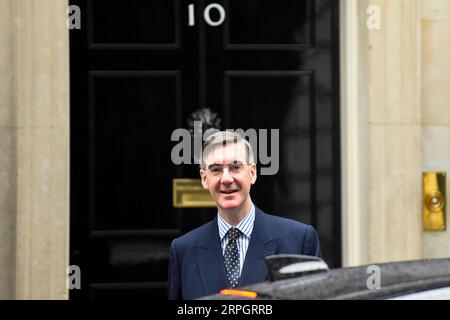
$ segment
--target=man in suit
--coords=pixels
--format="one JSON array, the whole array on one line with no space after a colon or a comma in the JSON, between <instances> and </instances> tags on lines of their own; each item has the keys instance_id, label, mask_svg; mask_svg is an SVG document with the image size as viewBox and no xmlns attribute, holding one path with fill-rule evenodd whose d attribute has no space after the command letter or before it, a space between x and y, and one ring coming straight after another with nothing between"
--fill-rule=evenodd
<instances>
[{"instance_id":1,"label":"man in suit","mask_svg":"<svg viewBox=\"0 0 450 320\"><path fill-rule=\"evenodd\" d=\"M251 145L237 133L222 131L209 136L204 144L200 174L203 187L208 190L217 205L218 213L213 220L174 240L171 244L168 280L168 291L169 299L194 299L203 296L217 293L222 289L239 287L267 280L268 271L263 257L274 254L298 254L320 256L320 246L317 234L313 227L296 221L267 214L253 204L250 195L250 187L257 181L256 166Z\"/></svg>"}]
</instances>

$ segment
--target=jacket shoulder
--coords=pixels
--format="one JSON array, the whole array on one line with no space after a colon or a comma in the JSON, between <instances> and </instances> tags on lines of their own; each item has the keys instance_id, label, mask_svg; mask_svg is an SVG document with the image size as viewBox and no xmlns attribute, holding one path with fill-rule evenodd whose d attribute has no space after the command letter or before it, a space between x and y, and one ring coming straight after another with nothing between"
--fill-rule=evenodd
<instances>
[{"instance_id":1,"label":"jacket shoulder","mask_svg":"<svg viewBox=\"0 0 450 320\"><path fill-rule=\"evenodd\" d=\"M203 241L208 238L211 232L211 229L215 228L214 227L214 223L217 223L215 218L212 220L194 229L179 237L173 241L177 243L177 247L191 246L195 244L197 244Z\"/></svg>"},{"instance_id":2,"label":"jacket shoulder","mask_svg":"<svg viewBox=\"0 0 450 320\"><path fill-rule=\"evenodd\" d=\"M273 236L279 238L279 243L284 249L283 250L289 253L294 253L301 254L320 257L320 242L316 231L313 226L290 219L269 214L263 213L263 217L266 221L266 225L270 228Z\"/></svg>"},{"instance_id":3,"label":"jacket shoulder","mask_svg":"<svg viewBox=\"0 0 450 320\"><path fill-rule=\"evenodd\" d=\"M312 226L295 220L283 217L277 216L272 214L261 212L265 218L272 228L272 230L280 229L286 231L305 232L309 231L307 230L313 227Z\"/></svg>"}]
</instances>

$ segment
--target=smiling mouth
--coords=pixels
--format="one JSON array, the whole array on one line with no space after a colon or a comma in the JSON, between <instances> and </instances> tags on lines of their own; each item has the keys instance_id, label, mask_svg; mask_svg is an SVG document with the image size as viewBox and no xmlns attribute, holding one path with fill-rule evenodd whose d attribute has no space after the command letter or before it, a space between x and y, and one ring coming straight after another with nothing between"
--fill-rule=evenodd
<instances>
[{"instance_id":1,"label":"smiling mouth","mask_svg":"<svg viewBox=\"0 0 450 320\"><path fill-rule=\"evenodd\" d=\"M220 192L223 194L232 194L238 191L239 190L221 190Z\"/></svg>"}]
</instances>

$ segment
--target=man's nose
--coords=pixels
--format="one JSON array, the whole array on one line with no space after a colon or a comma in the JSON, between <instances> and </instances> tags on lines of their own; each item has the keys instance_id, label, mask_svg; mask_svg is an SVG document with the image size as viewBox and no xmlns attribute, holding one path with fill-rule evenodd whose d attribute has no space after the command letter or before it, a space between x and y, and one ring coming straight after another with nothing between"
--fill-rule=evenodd
<instances>
[{"instance_id":1,"label":"man's nose","mask_svg":"<svg viewBox=\"0 0 450 320\"><path fill-rule=\"evenodd\" d=\"M230 173L227 167L224 167L223 170L221 179L221 183L225 184L234 182L233 181L233 177Z\"/></svg>"}]
</instances>

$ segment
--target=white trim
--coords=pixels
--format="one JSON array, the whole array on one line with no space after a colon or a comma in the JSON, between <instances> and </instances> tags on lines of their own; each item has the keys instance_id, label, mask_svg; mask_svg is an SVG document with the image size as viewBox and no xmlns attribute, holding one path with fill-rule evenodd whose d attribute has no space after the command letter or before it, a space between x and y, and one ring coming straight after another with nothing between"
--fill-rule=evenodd
<instances>
[{"instance_id":1,"label":"white trim","mask_svg":"<svg viewBox=\"0 0 450 320\"><path fill-rule=\"evenodd\" d=\"M302 272L317 271L328 271L329 269L327 264L323 261L309 261L305 262L300 262L289 265L282 267L279 271L279 273L283 274L296 273Z\"/></svg>"},{"instance_id":2,"label":"white trim","mask_svg":"<svg viewBox=\"0 0 450 320\"><path fill-rule=\"evenodd\" d=\"M359 90L361 83L359 66L361 54L360 47L360 37L359 30L365 29L360 27L360 21L358 15L358 0L340 0L340 52L341 114L341 163L342 221L342 258L343 266L360 265L364 263L367 252L365 245L365 237L363 230L364 216L364 206L362 202L365 198L363 189L364 179L361 174L364 166L361 162L361 142L364 135L361 131L360 124L367 126L367 122L360 121L363 114L362 110L359 106L361 91Z\"/></svg>"}]
</instances>

